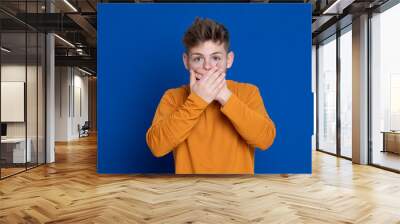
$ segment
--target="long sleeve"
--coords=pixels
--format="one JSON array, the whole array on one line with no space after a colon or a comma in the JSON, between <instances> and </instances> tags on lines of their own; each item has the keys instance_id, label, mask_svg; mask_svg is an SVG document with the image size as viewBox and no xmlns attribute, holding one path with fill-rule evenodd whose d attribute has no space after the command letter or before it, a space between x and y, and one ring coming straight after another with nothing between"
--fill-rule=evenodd
<instances>
[{"instance_id":1,"label":"long sleeve","mask_svg":"<svg viewBox=\"0 0 400 224\"><path fill-rule=\"evenodd\" d=\"M154 156L161 157L167 154L174 149L177 145L185 140L189 136L192 129L198 121L200 116L209 104L195 93L191 92L184 103L179 106L175 104L172 94L168 91L165 92L158 106L151 126L146 133L146 141Z\"/></svg>"},{"instance_id":2,"label":"long sleeve","mask_svg":"<svg viewBox=\"0 0 400 224\"><path fill-rule=\"evenodd\" d=\"M275 126L273 122L270 118L266 110L261 96L257 87L252 85L251 85L249 97L248 95L246 102L244 102L240 99L233 93L224 106L221 107L221 112L226 115L242 138L250 145L265 150L271 146L275 138L276 132Z\"/></svg>"}]
</instances>

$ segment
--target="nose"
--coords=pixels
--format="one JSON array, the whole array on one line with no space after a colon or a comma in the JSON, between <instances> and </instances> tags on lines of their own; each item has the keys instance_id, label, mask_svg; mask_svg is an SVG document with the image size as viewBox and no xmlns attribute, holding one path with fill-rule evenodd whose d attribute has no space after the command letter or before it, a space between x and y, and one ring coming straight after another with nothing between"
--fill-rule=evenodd
<instances>
[{"instance_id":1,"label":"nose","mask_svg":"<svg viewBox=\"0 0 400 224\"><path fill-rule=\"evenodd\" d=\"M210 60L204 60L203 66L205 70L209 70L213 67L212 66L209 61Z\"/></svg>"}]
</instances>

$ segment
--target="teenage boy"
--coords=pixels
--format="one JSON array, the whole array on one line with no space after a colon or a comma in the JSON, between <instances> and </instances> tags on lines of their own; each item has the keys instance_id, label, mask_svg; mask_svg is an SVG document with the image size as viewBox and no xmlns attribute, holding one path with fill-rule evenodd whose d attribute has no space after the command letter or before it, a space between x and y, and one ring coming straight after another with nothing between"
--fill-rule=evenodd
<instances>
[{"instance_id":1,"label":"teenage boy","mask_svg":"<svg viewBox=\"0 0 400 224\"><path fill-rule=\"evenodd\" d=\"M146 140L149 147L154 156L161 157L173 151L176 174L254 174L254 153L256 147L262 150L268 149L273 143L276 133L275 125L268 115L258 88L254 85L226 79L227 70L232 66L234 59L234 53L229 50L229 34L225 26L210 19L197 18L182 39L187 51L183 53L183 62L190 75L190 83L176 88L168 89L164 94L158 106L151 126L146 133Z\"/></svg>"}]
</instances>

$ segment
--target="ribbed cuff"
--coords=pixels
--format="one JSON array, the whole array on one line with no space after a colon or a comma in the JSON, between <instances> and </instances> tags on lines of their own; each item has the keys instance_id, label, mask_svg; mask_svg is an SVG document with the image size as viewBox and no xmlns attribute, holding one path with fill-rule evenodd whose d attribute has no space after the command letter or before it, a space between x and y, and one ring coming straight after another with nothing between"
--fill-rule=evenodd
<instances>
[{"instance_id":1,"label":"ribbed cuff","mask_svg":"<svg viewBox=\"0 0 400 224\"><path fill-rule=\"evenodd\" d=\"M223 114L228 114L235 113L235 108L238 108L238 103L240 103L238 98L237 97L233 92L230 97L226 103L221 107L221 112L225 113Z\"/></svg>"}]
</instances>

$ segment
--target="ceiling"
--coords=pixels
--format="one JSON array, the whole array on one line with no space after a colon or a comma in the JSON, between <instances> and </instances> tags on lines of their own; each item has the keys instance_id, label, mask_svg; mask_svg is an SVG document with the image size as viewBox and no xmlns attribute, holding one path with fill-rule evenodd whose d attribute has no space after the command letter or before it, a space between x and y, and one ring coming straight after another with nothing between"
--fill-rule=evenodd
<instances>
[{"instance_id":1,"label":"ceiling","mask_svg":"<svg viewBox=\"0 0 400 224\"><path fill-rule=\"evenodd\" d=\"M55 40L56 65L60 65L79 66L91 71L96 72L96 67L97 11L96 7L98 2L117 3L160 2L166 3L173 2L228 2L226 1L200 1L142 0L47 0L48 3L46 8L46 0L40 0L28 1L22 0L0 0L0 18L2 34L2 44L8 48L12 48L15 54L25 54L25 41L24 33L26 29L33 32L55 32L58 36ZM315 44L319 39L329 34L329 28L333 27L337 21L349 16L353 16L366 10L376 8L388 0L266 0L268 1L256 0L247 1L239 0L233 0L232 2L242 2L293 3L310 3L313 7L313 16L312 20L313 40ZM36 48L36 41L32 41L33 35L27 39L28 43L27 53L34 53Z\"/></svg>"}]
</instances>

